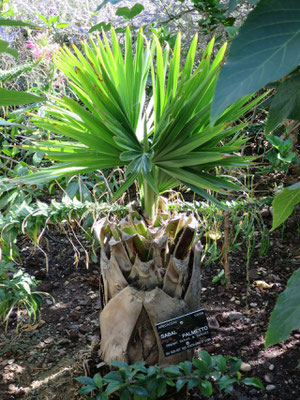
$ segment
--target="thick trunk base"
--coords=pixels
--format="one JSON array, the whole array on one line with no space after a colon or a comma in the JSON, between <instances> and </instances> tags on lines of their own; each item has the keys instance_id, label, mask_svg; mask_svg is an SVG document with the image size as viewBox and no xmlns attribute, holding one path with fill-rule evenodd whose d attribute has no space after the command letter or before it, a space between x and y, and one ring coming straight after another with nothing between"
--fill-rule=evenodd
<instances>
[{"instance_id":1,"label":"thick trunk base","mask_svg":"<svg viewBox=\"0 0 300 400\"><path fill-rule=\"evenodd\" d=\"M156 324L200 308L201 281L200 276L200 263L202 248L200 242L195 243L195 231L191 217L179 216L169 221L161 232L155 230L155 237L149 240L153 230L147 232L147 240L138 233L130 236L126 234L119 240L109 235L109 229L102 219L95 229L96 235L101 244L101 270L104 291L103 295L105 306L100 314L100 320L101 340L100 351L104 361L109 362L117 360L132 364L143 359L148 365L158 364L162 365L175 364L191 358L191 351L185 351L165 358L155 324ZM145 248L148 252L145 258Z\"/></svg>"},{"instance_id":2,"label":"thick trunk base","mask_svg":"<svg viewBox=\"0 0 300 400\"><path fill-rule=\"evenodd\" d=\"M149 365L157 364L161 365L174 364L190 358L189 352L182 352L166 358L163 353L159 337L156 330L155 324L183 314L189 311L188 307L184 301L171 297L160 289L156 288L150 291L141 291L128 286L112 298L100 314L101 340L101 345L100 349L103 359L107 362L117 360L132 364L137 361L144 360Z\"/></svg>"}]
</instances>

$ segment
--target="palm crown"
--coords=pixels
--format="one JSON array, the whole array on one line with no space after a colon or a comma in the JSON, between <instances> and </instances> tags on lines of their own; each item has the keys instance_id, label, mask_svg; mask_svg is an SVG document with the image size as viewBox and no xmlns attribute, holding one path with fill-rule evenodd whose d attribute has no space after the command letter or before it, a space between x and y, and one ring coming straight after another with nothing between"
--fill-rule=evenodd
<instances>
[{"instance_id":1,"label":"palm crown","mask_svg":"<svg viewBox=\"0 0 300 400\"><path fill-rule=\"evenodd\" d=\"M156 214L159 194L177 186L183 184L205 197L210 197L205 189L216 191L227 189L234 190L238 188L229 178L220 177L210 173L216 166L233 167L247 165L250 160L235 153L245 141L240 132L247 124L235 122L261 98L249 102L251 95L237 102L225 111L213 124L210 120L211 104L220 67L226 48L224 44L212 62L213 39L208 45L198 66L194 69L194 62L197 45L197 34L193 39L183 67L181 67L181 36L178 34L173 52L167 47L163 50L156 35L150 43L140 31L137 37L134 52L130 30L126 30L124 55L115 32L112 28L110 45L105 33L95 41L91 39L90 44L82 43L82 51L73 45L74 53L66 48L62 49L55 59L55 64L69 79L70 84L80 102L66 96L61 98L53 97L45 107L46 115L37 117L35 122L39 127L75 140L76 141L52 140L28 146L46 152L49 157L61 163L24 178L26 182L34 184L63 176L119 166L126 167L126 180L114 195L113 200L118 198L137 179L145 215L151 218ZM150 76L152 89L148 90Z\"/></svg>"}]
</instances>

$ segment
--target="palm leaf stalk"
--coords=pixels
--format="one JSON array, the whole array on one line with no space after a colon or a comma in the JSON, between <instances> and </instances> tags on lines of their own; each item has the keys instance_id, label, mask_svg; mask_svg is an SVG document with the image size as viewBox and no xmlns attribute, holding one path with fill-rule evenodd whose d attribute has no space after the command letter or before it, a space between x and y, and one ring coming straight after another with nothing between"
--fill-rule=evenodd
<instances>
[{"instance_id":1,"label":"palm leaf stalk","mask_svg":"<svg viewBox=\"0 0 300 400\"><path fill-rule=\"evenodd\" d=\"M138 184L143 212L143 216L131 205L127 219L120 221L99 220L95 224L94 229L101 247L101 272L104 284L104 308L100 315L101 349L105 361L120 360L132 363L142 358L150 364L176 363L190 356L188 351L165 358L154 324L200 307L200 260L201 246L196 234L198 224L194 217L181 214L170 214L161 194L183 184L207 199L217 202L206 190L221 192L240 189L229 177L221 177L211 173L216 167L233 168L248 165L252 160L237 153L246 141L241 132L247 124L238 122L244 114L261 100L262 96L251 101L249 95L229 107L213 125L210 120L211 104L226 44L221 49L212 61L213 39L208 45L198 66L194 67L197 44L197 34L193 39L183 67L181 60L181 37L179 33L172 53L167 45L163 50L155 35L150 43L141 32L137 35L134 52L130 31L126 31L124 53L112 28L111 45L104 32L95 40L82 44L82 51L73 45L73 52L64 47L55 58L55 64L69 79L70 84L79 101L66 97L52 97L43 110L46 116L34 116L37 127L68 138L35 143L26 147L45 152L48 157L61 163L20 179L31 184L43 183L47 180L104 168L125 167L127 179L113 195L112 201L117 200L136 180ZM150 76L152 87L150 94L146 83Z\"/></svg>"}]
</instances>

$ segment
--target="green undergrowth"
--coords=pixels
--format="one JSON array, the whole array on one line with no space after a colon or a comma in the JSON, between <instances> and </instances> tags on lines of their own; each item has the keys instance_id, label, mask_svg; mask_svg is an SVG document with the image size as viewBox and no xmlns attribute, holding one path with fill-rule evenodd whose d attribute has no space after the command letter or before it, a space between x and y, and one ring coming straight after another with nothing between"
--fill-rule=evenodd
<instances>
[{"instance_id":1,"label":"green undergrowth","mask_svg":"<svg viewBox=\"0 0 300 400\"><path fill-rule=\"evenodd\" d=\"M14 307L26 309L28 317L36 318L39 314L39 310L42 300L41 295L36 293L36 280L25 272L22 266L22 253L20 247L22 235L31 241L33 247L44 254L47 270L52 267L48 263L48 256L40 240L55 229L63 235L70 234L80 236L81 243L85 246L85 261L87 268L91 259L94 263L98 262L97 253L97 245L92 230L94 222L101 217L113 217L116 221L125 217L128 212L128 207L119 203L114 203L90 201L81 201L76 197L71 198L67 195L63 196L61 200L53 199L48 203L37 199L38 188L29 188L22 190L18 186L2 181L2 186L7 189L0 198L1 213L0 211L0 295L7 298L7 302L2 302L0 317L7 324L11 312ZM268 232L261 216L261 209L271 204L271 198L227 201L222 204L228 208L228 212L231 216L231 223L232 237L230 245L230 251L234 251L247 242L251 247L251 256L258 239L261 241L261 256L268 250ZM204 253L206 265L214 261L222 261L223 227L225 212L214 205L199 201L187 202L178 196L176 200L168 203L170 212L185 212L195 214L199 221L199 237L204 239ZM259 237L255 233L256 229L260 233ZM74 259L79 261L78 256Z\"/></svg>"},{"instance_id":2,"label":"green undergrowth","mask_svg":"<svg viewBox=\"0 0 300 400\"><path fill-rule=\"evenodd\" d=\"M128 211L128 207L117 203L111 204L105 202L99 203L87 201L81 202L75 196L72 200L69 196L64 196L61 201L53 199L48 203L37 200L32 202L25 198L21 201L9 207L9 212L0 212L0 244L2 251L2 258L6 255L9 260L18 260L20 257L17 241L18 235L22 234L26 235L32 240L34 245L38 245L40 233L52 225L71 223L76 220L78 224L84 231L87 239L93 243L93 236L91 232L91 228L96 218L111 214L118 218L124 217ZM200 201L188 202L177 200L169 205L170 211L192 212L197 214L201 219L209 221L213 217L219 212L219 220L223 219L223 213L215 206ZM238 213L244 213L248 214L251 209L253 215L259 214L261 209L271 203L271 198L263 198L259 200L244 201L246 200L228 201L224 202L233 216ZM15 192L10 194L10 201L14 201L17 193Z\"/></svg>"},{"instance_id":3,"label":"green undergrowth","mask_svg":"<svg viewBox=\"0 0 300 400\"><path fill-rule=\"evenodd\" d=\"M125 362L115 361L108 365L115 370L113 370L102 376L98 372L93 378L89 377L79 377L75 379L85 385L80 390L80 394L87 395L89 400L102 400L115 399L128 400L132 399L137 400L164 398L169 398L176 393L180 393L182 399L187 398L188 392L192 390L200 394L201 398L207 398L217 392L227 395L233 390L235 385L248 385L263 389L265 388L260 381L253 377L249 377L242 379L242 375L240 371L241 364L241 360L235 357L225 356L220 355L212 356L204 350L199 352L198 357L193 358L192 362L189 361L181 362L177 365L173 365L163 368L156 366L151 366L147 367L144 362L138 362L133 365L127 365Z\"/></svg>"}]
</instances>

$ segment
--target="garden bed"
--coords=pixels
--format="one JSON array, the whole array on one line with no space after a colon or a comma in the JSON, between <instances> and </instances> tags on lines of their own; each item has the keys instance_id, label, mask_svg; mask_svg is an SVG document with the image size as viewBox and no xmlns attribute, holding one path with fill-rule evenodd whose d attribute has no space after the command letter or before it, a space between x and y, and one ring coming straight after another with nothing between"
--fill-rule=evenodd
<instances>
[{"instance_id":1,"label":"garden bed","mask_svg":"<svg viewBox=\"0 0 300 400\"><path fill-rule=\"evenodd\" d=\"M45 162L40 155L17 150L16 155L11 149L11 144L20 146L27 143L27 132L12 130L4 124L1 144L3 177L0 181L1 217L3 212L1 232L0 260L4 253L8 264L18 256L13 239L19 234L17 244L21 257L15 269L28 273L40 281L38 290L45 293L40 318L31 324L17 324L27 313L14 309L9 318L6 332L4 324L0 325L0 400L17 399L57 400L87 399L78 393L81 386L75 378L79 376L92 376L97 373L106 374L107 368L99 354L100 343L99 314L104 307L99 264L87 259L87 253L84 247L91 248L77 227L82 223L87 231L91 226L95 214L108 213L109 206L103 202L104 196L98 185L104 175L87 181L79 177L77 182L87 182L86 198L82 197L81 184L67 180L62 183L64 193L68 192L73 199L64 203L56 185L38 191L37 186L29 185L21 190L9 179L24 174L18 168L24 165L20 161L39 167ZM219 394L215 388L211 399L257 400L261 399L300 400L300 335L300 331L294 331L286 341L265 349L264 343L271 312L279 295L286 287L288 279L300 266L299 205L285 224L270 234L270 246L268 232L272 224L272 216L268 206L278 189L297 183L299 176L299 164L297 160L299 148L299 124L292 127L287 123L267 138L264 131L268 98L265 104L244 117L250 124L244 134L250 139L243 152L257 157L256 165L241 174L234 168L231 172L245 185L242 196L236 201L231 191L225 199L240 207L232 213L233 224L232 234L236 234L230 255L231 285L227 291L220 275L223 265L215 260L222 254L215 245L214 253L207 251L206 262L210 254L212 261L202 265L202 282L201 305L206 310L213 341L203 348L211 354L238 357L244 362L241 369L243 377L257 377L265 385L265 392L253 386L239 386L229 395ZM61 5L54 0L46 4L47 10L40 11L45 2L33 2L30 8L27 1L19 0L13 5L19 9L16 17L38 24L44 24L48 32L13 29L1 30L3 40L19 50L19 58L1 56L2 82L9 89L39 88L36 93L66 93L65 81L52 65L51 54L58 45L77 43L88 38L91 26L100 22L111 23L115 26L125 26L128 21L115 13L120 6L132 7L129 1L107 6L95 14L99 2L65 2ZM172 43L178 30L183 32L183 56L195 31L201 30L199 51L212 35L199 20L199 13L192 8L192 3L185 1L180 7L171 1L157 2L141 1L145 8L132 23L133 30L144 24L146 36L154 31L162 42ZM194 207L192 203L198 197L191 193L176 193L177 202L173 209L195 211L206 224L201 231L203 243L210 233L217 233L221 243L223 214L203 204ZM28 124L23 108L13 113L9 105L2 116L14 122ZM239 25L251 7L244 4L237 10L235 25ZM215 29L217 48L224 38L224 26ZM15 16L4 1L4 18ZM136 198L136 192L128 190L125 203ZM124 211L124 207L118 204L109 210L110 216L117 210ZM4 270L3 279L9 281L13 274ZM200 399L197 393L190 391L187 398ZM184 398L181 393L164 398ZM89 189L98 189L92 198ZM34 50L42 51L43 57L37 56ZM20 72L8 68L21 66ZM7 197L6 190L11 190L12 197ZM49 72L54 73L49 85ZM69 221L69 226L64 230L65 221ZM116 191L115 185L109 190Z\"/></svg>"},{"instance_id":2,"label":"garden bed","mask_svg":"<svg viewBox=\"0 0 300 400\"><path fill-rule=\"evenodd\" d=\"M1 400L16 399L80 399L78 392L80 385L73 379L77 376L87 375L92 376L104 368L98 353L100 339L99 335L98 316L102 306L99 294L100 271L98 264L90 264L87 270L85 266L85 256L83 252L77 268L73 265L74 255L72 246L66 237L52 228L46 240L42 242L42 246L49 256L49 271L47 275L44 255L40 252L34 252L25 238L21 238L20 248L26 271L41 280L40 289L51 294L55 300L54 305L49 298L45 298L40 323L35 329L23 327L17 337L15 331L16 313L11 317L7 336L1 327L0 346L0 386ZM300 392L300 370L296 368L300 360L300 331L294 331L288 340L268 349L264 349L264 339L270 315L278 295L285 287L288 279L299 266L300 261L299 244L299 219L300 211L298 208L291 218L286 222L284 231L277 229L271 236L269 253L259 259L256 249L249 265L250 282L248 302L248 311L246 305L246 253L244 248L231 255L231 271L232 285L228 292L220 283L212 283L212 278L218 274L222 266L214 264L202 267L202 305L208 315L213 341L204 348L211 354L229 355L241 358L246 365L242 377L251 376L259 378L266 388L265 392L252 387L237 387L229 396L214 394L210 399L279 399L283 400L296 399ZM257 287L256 281L264 281L272 287L267 289ZM200 398L195 394L190 394L190 398Z\"/></svg>"}]
</instances>

